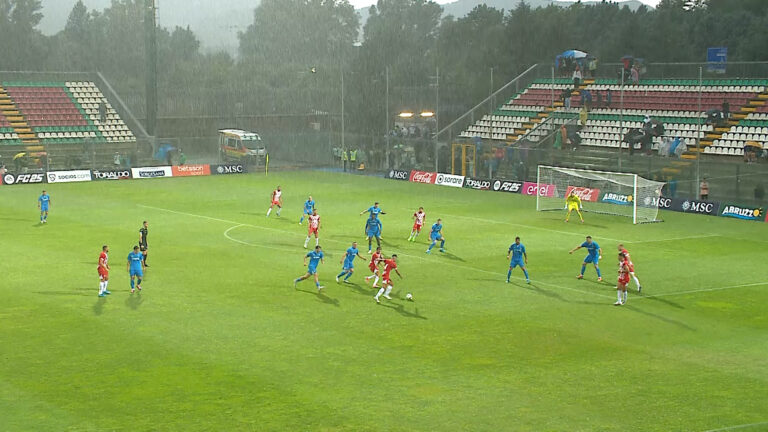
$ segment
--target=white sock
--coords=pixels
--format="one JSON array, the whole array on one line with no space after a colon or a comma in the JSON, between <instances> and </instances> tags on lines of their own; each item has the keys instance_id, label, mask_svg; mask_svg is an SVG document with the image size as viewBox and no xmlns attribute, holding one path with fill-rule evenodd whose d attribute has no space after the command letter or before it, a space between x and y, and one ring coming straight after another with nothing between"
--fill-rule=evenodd
<instances>
[{"instance_id":1,"label":"white sock","mask_svg":"<svg viewBox=\"0 0 768 432\"><path fill-rule=\"evenodd\" d=\"M639 279L634 275L632 275L634 281L639 288L641 285Z\"/></svg>"},{"instance_id":2,"label":"white sock","mask_svg":"<svg viewBox=\"0 0 768 432\"><path fill-rule=\"evenodd\" d=\"M380 276L376 275L373 283L374 286L378 283L379 279L379 277Z\"/></svg>"},{"instance_id":3,"label":"white sock","mask_svg":"<svg viewBox=\"0 0 768 432\"><path fill-rule=\"evenodd\" d=\"M622 292L621 290L617 290L617 298L618 302L621 302L622 300Z\"/></svg>"},{"instance_id":4,"label":"white sock","mask_svg":"<svg viewBox=\"0 0 768 432\"><path fill-rule=\"evenodd\" d=\"M272 208L269 208L267 214L267 216L269 216L272 210Z\"/></svg>"},{"instance_id":5,"label":"white sock","mask_svg":"<svg viewBox=\"0 0 768 432\"><path fill-rule=\"evenodd\" d=\"M390 285L388 285L385 293L386 296L389 296L390 292L391 292L393 287Z\"/></svg>"},{"instance_id":6,"label":"white sock","mask_svg":"<svg viewBox=\"0 0 768 432\"><path fill-rule=\"evenodd\" d=\"M306 247L310 239L310 237L307 237L305 240L304 247Z\"/></svg>"},{"instance_id":7,"label":"white sock","mask_svg":"<svg viewBox=\"0 0 768 432\"><path fill-rule=\"evenodd\" d=\"M102 294L104 290L104 282L102 281L100 281L99 286L99 294Z\"/></svg>"},{"instance_id":8,"label":"white sock","mask_svg":"<svg viewBox=\"0 0 768 432\"><path fill-rule=\"evenodd\" d=\"M623 291L623 301L621 302L626 303L627 299L627 291Z\"/></svg>"},{"instance_id":9,"label":"white sock","mask_svg":"<svg viewBox=\"0 0 768 432\"><path fill-rule=\"evenodd\" d=\"M108 283L108 281L104 281L103 284L104 282L104 290L107 291Z\"/></svg>"},{"instance_id":10,"label":"white sock","mask_svg":"<svg viewBox=\"0 0 768 432\"><path fill-rule=\"evenodd\" d=\"M319 245L319 239L320 238L316 237L316 246Z\"/></svg>"},{"instance_id":11,"label":"white sock","mask_svg":"<svg viewBox=\"0 0 768 432\"><path fill-rule=\"evenodd\" d=\"M280 215L281 209L282 208L278 208L277 213L278 217Z\"/></svg>"},{"instance_id":12,"label":"white sock","mask_svg":"<svg viewBox=\"0 0 768 432\"><path fill-rule=\"evenodd\" d=\"M375 297L377 299L384 293L385 289L382 287L378 292Z\"/></svg>"}]
</instances>

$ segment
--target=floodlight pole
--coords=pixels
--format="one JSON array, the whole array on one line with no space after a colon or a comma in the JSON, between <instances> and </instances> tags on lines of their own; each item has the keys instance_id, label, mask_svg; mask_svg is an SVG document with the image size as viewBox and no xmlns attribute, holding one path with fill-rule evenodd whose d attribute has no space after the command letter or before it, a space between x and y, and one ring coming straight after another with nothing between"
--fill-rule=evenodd
<instances>
[{"instance_id":1,"label":"floodlight pole","mask_svg":"<svg viewBox=\"0 0 768 432\"><path fill-rule=\"evenodd\" d=\"M624 105L625 68L622 68L620 87L620 114L619 143L618 170L621 171L622 167L622 160L623 144L622 146L624 135L623 131L624 123L623 121ZM633 145L633 143L628 143L629 146ZM631 155L631 149L630 152Z\"/></svg>"},{"instance_id":2,"label":"floodlight pole","mask_svg":"<svg viewBox=\"0 0 768 432\"><path fill-rule=\"evenodd\" d=\"M157 47L156 24L156 0L145 0L145 38L146 52L145 56L146 68L146 130L149 136L155 136L157 116Z\"/></svg>"},{"instance_id":3,"label":"floodlight pole","mask_svg":"<svg viewBox=\"0 0 768 432\"><path fill-rule=\"evenodd\" d=\"M439 68L440 67L436 66L435 85L435 110L434 114L435 120L435 141L434 146L435 168L435 172L439 172L438 147L438 136L437 132L439 131L439 73Z\"/></svg>"},{"instance_id":4,"label":"floodlight pole","mask_svg":"<svg viewBox=\"0 0 768 432\"><path fill-rule=\"evenodd\" d=\"M698 192L700 191L700 162L701 158L700 137L702 128L701 123L702 96L703 84L702 67L699 67L699 78L698 101L697 124L697 132L696 145L697 149L696 168L696 183L694 186L696 192L696 196L700 199L702 199Z\"/></svg>"},{"instance_id":5,"label":"floodlight pole","mask_svg":"<svg viewBox=\"0 0 768 432\"><path fill-rule=\"evenodd\" d=\"M385 138L386 168L388 169L391 167L390 162L390 124L389 113L390 115L389 106L389 66L386 66L385 73L386 88L385 97L385 111L386 115Z\"/></svg>"},{"instance_id":6,"label":"floodlight pole","mask_svg":"<svg viewBox=\"0 0 768 432\"><path fill-rule=\"evenodd\" d=\"M345 143L345 118L344 95L344 73L343 64L342 64L340 73L341 77L341 145L342 157L343 171L346 172L348 157L345 159L346 150Z\"/></svg>"}]
</instances>

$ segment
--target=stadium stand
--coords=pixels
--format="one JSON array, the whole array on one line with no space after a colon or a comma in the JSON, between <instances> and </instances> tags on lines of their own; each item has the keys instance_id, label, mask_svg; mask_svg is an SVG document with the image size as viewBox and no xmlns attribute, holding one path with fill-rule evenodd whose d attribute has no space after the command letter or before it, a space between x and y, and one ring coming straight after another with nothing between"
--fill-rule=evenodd
<instances>
[{"instance_id":1,"label":"stadium stand","mask_svg":"<svg viewBox=\"0 0 768 432\"><path fill-rule=\"evenodd\" d=\"M56 161L71 161L74 154L74 160L82 161L85 153L90 152L92 164L105 164L111 161L114 152L131 152L135 147L137 139L95 83L87 81L68 82L38 81L3 81L0 85L0 141L8 154L16 152L44 152L57 155ZM99 146L101 151L85 150L90 146Z\"/></svg>"},{"instance_id":2,"label":"stadium stand","mask_svg":"<svg viewBox=\"0 0 768 432\"><path fill-rule=\"evenodd\" d=\"M762 147L768 143L768 80L743 79L725 80L704 80L700 102L698 80L669 79L665 80L643 80L637 85L626 85L621 99L621 87L616 79L586 79L571 93L570 108L565 108L561 98L564 91L573 87L570 79L540 80L536 81L505 103L491 115L487 115L461 133L461 137L470 138L476 136L509 145L524 137L533 142L554 128L546 128L542 134L532 133L550 117L561 123L577 118L582 105L581 90L588 90L593 97L586 126L580 130L583 146L608 150L629 147L624 138L630 129L641 128L646 115L664 124L664 137L679 137L687 146L688 150L682 158L693 159L697 157L695 146L698 137L704 154L740 156L744 154L743 148L746 142L755 142ZM724 101L730 104L730 117L717 124L707 123L707 111L720 110ZM655 137L652 148L657 149L663 138ZM612 94L610 106L605 99L609 90Z\"/></svg>"}]
</instances>

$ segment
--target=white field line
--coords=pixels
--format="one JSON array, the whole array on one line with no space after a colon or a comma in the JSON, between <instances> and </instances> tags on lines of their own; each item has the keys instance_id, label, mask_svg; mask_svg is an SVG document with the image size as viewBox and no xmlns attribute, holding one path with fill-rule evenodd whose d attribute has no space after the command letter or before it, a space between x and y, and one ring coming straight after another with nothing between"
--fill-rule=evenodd
<instances>
[{"instance_id":1,"label":"white field line","mask_svg":"<svg viewBox=\"0 0 768 432\"><path fill-rule=\"evenodd\" d=\"M234 238L229 235L230 232L236 229L248 225L240 224L231 227L224 232L224 236L229 240L245 245L276 250L290 252L295 252L291 249L278 247L262 244L252 243L244 241Z\"/></svg>"},{"instance_id":2,"label":"white field line","mask_svg":"<svg viewBox=\"0 0 768 432\"><path fill-rule=\"evenodd\" d=\"M294 252L293 250L278 248L265 245L251 243L233 238L229 234L232 230L242 227L249 227L279 232L294 235L298 235L295 232L265 227L212 217L157 207L142 205L138 205L141 207L192 217L232 224L233 226L228 229L224 232L224 236L228 239L244 245L268 248L284 251ZM430 260L425 257L399 253L399 255L424 261L432 262L484 273L499 276L501 281L506 274L453 263L444 261ZM612 298L614 297L593 292L561 286L532 279L535 283L560 289L570 291L606 298ZM346 244L347 242L330 239L334 242ZM515 279L524 280L515 276Z\"/></svg>"},{"instance_id":3,"label":"white field line","mask_svg":"<svg viewBox=\"0 0 768 432\"><path fill-rule=\"evenodd\" d=\"M696 293L717 291L724 290L740 288L752 287L768 285L768 282L758 282L754 283L717 287L703 289L691 290L668 293L664 293L655 295L641 296L637 297L633 297L634 300L653 298L659 297L663 297L676 296Z\"/></svg>"},{"instance_id":4,"label":"white field line","mask_svg":"<svg viewBox=\"0 0 768 432\"><path fill-rule=\"evenodd\" d=\"M641 243L652 243L656 242L677 241L681 240L700 239L718 237L721 235L700 235L698 236L691 236L671 238L657 239L649 240L629 241L626 243L634 243L632 244Z\"/></svg>"},{"instance_id":5,"label":"white field line","mask_svg":"<svg viewBox=\"0 0 768 432\"><path fill-rule=\"evenodd\" d=\"M758 422L756 423L746 424L731 426L723 428L715 429L711 429L703 432L717 432L728 431L747 428L757 426L768 425L768 422Z\"/></svg>"}]
</instances>

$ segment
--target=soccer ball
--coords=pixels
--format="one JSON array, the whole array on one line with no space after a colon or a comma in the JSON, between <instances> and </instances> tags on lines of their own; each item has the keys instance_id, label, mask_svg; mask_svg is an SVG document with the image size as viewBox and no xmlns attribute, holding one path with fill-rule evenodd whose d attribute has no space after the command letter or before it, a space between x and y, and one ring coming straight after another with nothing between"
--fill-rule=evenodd
<instances>
[{"instance_id":1,"label":"soccer ball","mask_svg":"<svg viewBox=\"0 0 768 432\"><path fill-rule=\"evenodd\" d=\"M407 293L405 297L408 300L412 300L413 298L412 294L411 293Z\"/></svg>"}]
</instances>

